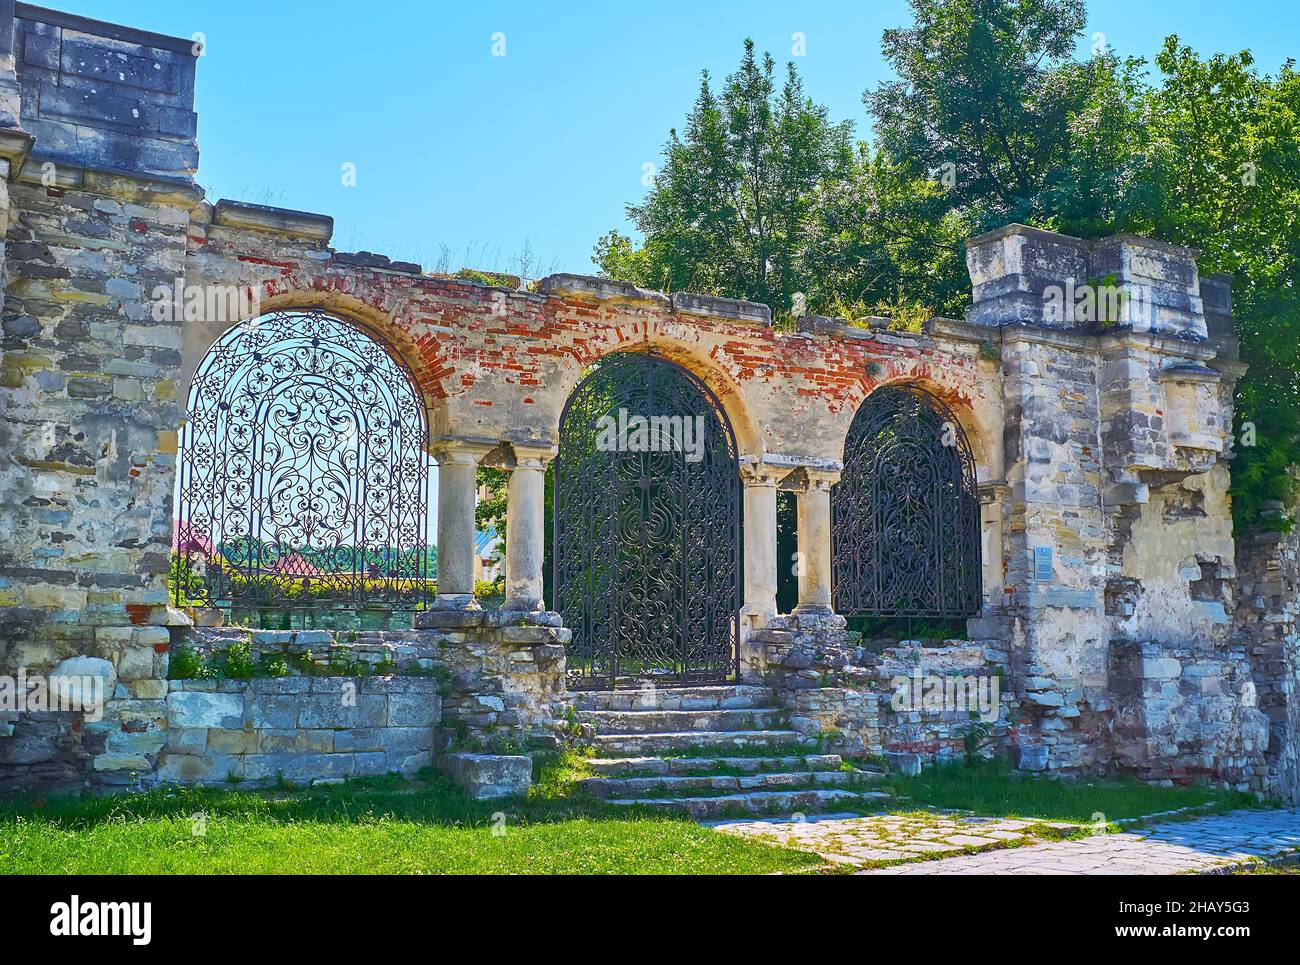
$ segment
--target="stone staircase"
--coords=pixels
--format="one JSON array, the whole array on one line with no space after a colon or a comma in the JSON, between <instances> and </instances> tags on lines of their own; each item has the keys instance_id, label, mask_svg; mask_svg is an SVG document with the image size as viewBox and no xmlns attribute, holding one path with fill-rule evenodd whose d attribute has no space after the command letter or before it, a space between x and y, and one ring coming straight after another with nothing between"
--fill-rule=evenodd
<instances>
[{"instance_id":1,"label":"stone staircase","mask_svg":"<svg viewBox=\"0 0 1300 965\"><path fill-rule=\"evenodd\" d=\"M770 687L728 685L582 692L577 697L578 719L593 730L593 756L588 760L594 776L580 780L583 788L617 805L640 805L683 813L699 819L746 814L818 813L885 801L890 795L869 789L884 773L879 767L846 765L839 755L822 753L788 726L788 712L778 706Z\"/></svg>"}]
</instances>

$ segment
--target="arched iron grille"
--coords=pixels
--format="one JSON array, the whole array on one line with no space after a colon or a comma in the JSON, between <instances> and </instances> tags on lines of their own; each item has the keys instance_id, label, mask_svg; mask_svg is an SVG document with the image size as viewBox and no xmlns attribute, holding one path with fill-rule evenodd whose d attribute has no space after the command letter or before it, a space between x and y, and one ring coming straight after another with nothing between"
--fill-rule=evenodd
<instances>
[{"instance_id":1,"label":"arched iron grille","mask_svg":"<svg viewBox=\"0 0 1300 965\"><path fill-rule=\"evenodd\" d=\"M939 399L917 386L888 386L871 393L855 416L846 441L842 478L832 491L835 610L840 613L901 617L962 617L978 613L981 604L980 513L973 458L967 438L955 417Z\"/></svg>"},{"instance_id":2,"label":"arched iron grille","mask_svg":"<svg viewBox=\"0 0 1300 965\"><path fill-rule=\"evenodd\" d=\"M673 362L641 353L618 353L602 359L574 391L562 415L554 481L554 590L557 608L574 634L567 662L574 687L609 687L639 679L668 685L727 680L737 672L740 593L740 484L733 431L717 398L701 381ZM639 437L637 418L658 422L659 428ZM686 426L689 419L693 435L674 439L672 425Z\"/></svg>"},{"instance_id":3,"label":"arched iron grille","mask_svg":"<svg viewBox=\"0 0 1300 965\"><path fill-rule=\"evenodd\" d=\"M427 531L429 464L424 410L409 373L381 344L351 324L317 309L277 311L231 329L208 351L193 379L180 449L173 591L176 602L243 611L287 609L418 609L431 595Z\"/></svg>"}]
</instances>

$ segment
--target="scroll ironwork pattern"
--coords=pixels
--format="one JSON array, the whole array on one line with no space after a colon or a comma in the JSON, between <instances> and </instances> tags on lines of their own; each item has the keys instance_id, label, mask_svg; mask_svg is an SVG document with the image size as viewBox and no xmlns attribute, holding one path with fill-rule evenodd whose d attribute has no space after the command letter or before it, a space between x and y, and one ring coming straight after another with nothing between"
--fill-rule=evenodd
<instances>
[{"instance_id":1,"label":"scroll ironwork pattern","mask_svg":"<svg viewBox=\"0 0 1300 965\"><path fill-rule=\"evenodd\" d=\"M573 393L562 416L555 474L554 588L557 608L574 634L567 661L575 686L596 687L646 679L665 684L727 680L737 671L740 591L740 487L734 435L719 401L703 383L675 363L642 353L617 353L601 360ZM702 457L693 461L679 448L639 451L611 450L598 444L601 417L617 418L620 410L644 417L700 417L703 428Z\"/></svg>"},{"instance_id":2,"label":"scroll ironwork pattern","mask_svg":"<svg viewBox=\"0 0 1300 965\"><path fill-rule=\"evenodd\" d=\"M424 411L409 372L382 344L348 322L316 309L278 311L232 328L208 351L193 380L180 450L175 552L189 579L176 585L176 602L232 609L419 609L431 595L427 530L429 469Z\"/></svg>"},{"instance_id":3,"label":"scroll ironwork pattern","mask_svg":"<svg viewBox=\"0 0 1300 965\"><path fill-rule=\"evenodd\" d=\"M902 617L961 617L976 614L981 606L980 513L972 449L959 423L941 400L917 386L888 386L871 393L855 416L845 446L843 474L832 492L834 605L838 613Z\"/></svg>"}]
</instances>

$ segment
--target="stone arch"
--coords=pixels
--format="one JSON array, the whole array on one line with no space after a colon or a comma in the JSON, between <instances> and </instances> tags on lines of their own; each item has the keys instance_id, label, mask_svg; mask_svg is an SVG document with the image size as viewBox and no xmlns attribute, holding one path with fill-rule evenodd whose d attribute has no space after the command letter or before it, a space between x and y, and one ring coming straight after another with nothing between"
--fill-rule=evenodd
<instances>
[{"instance_id":1,"label":"stone arch","mask_svg":"<svg viewBox=\"0 0 1300 965\"><path fill-rule=\"evenodd\" d=\"M658 356L675 363L701 381L713 393L726 415L735 438L739 459L743 461L757 459L763 452L763 437L739 383L713 358L697 346L660 332L651 331L638 341L614 342L602 351L585 359L581 367L569 370L558 394L561 400L560 411L556 412L556 432L558 437L559 418L564 405L587 373L591 365L608 355L629 352L642 352Z\"/></svg>"},{"instance_id":2,"label":"stone arch","mask_svg":"<svg viewBox=\"0 0 1300 965\"><path fill-rule=\"evenodd\" d=\"M447 417L441 398L444 394L435 391L439 380L434 376L438 366L407 328L397 322L398 312L377 308L356 295L328 288L295 288L287 291L262 296L256 304L257 311L253 318L279 311L298 309L320 309L358 328L379 342L410 375L424 409L430 444L444 434ZM185 325L182 352L182 363L177 385L179 399L184 403L188 399L195 372L212 347L235 325L245 323L248 319L238 321L202 319Z\"/></svg>"},{"instance_id":3,"label":"stone arch","mask_svg":"<svg viewBox=\"0 0 1300 965\"><path fill-rule=\"evenodd\" d=\"M844 442L842 476L832 491L835 608L842 613L894 617L932 617L949 619L976 615L982 607L983 559L983 529L974 452L960 416L944 397L917 379L896 379L875 387L856 410Z\"/></svg>"},{"instance_id":4,"label":"stone arch","mask_svg":"<svg viewBox=\"0 0 1300 965\"><path fill-rule=\"evenodd\" d=\"M854 407L845 426L840 447L841 453L853 419L861 408L874 393L884 388L912 386L924 390L942 402L961 429L970 447L976 468L978 481L982 483L1002 478L1001 451L1002 426L995 423L992 412L982 412L976 404L954 387L926 374L901 374L871 385L858 405Z\"/></svg>"},{"instance_id":5,"label":"stone arch","mask_svg":"<svg viewBox=\"0 0 1300 965\"><path fill-rule=\"evenodd\" d=\"M403 357L371 329L336 311L298 305L259 311L254 319L227 326L198 362L185 399L186 420L180 431L173 548L189 588L174 587L175 604L185 605L183 597L205 606L241 611L318 611L376 606L405 611L421 607L429 595L430 428L424 392Z\"/></svg>"},{"instance_id":6,"label":"stone arch","mask_svg":"<svg viewBox=\"0 0 1300 965\"><path fill-rule=\"evenodd\" d=\"M568 668L575 685L605 687L631 679L677 685L732 680L738 669L742 580L741 491L734 427L715 392L691 371L658 353L628 351L609 353L575 386L562 414L554 480L554 606L574 633Z\"/></svg>"}]
</instances>

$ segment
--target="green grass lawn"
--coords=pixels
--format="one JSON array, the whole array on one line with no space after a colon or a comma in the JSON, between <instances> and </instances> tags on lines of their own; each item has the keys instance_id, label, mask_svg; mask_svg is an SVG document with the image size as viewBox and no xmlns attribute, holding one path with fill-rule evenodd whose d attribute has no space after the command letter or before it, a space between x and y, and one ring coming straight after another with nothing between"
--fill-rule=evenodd
<instances>
[{"instance_id":1,"label":"green grass lawn","mask_svg":"<svg viewBox=\"0 0 1300 965\"><path fill-rule=\"evenodd\" d=\"M891 776L888 782L900 805L969 810L988 815L1092 823L1098 813L1108 822L1190 807L1218 810L1259 806L1259 802L1250 795L1198 785L1166 787L1148 785L1132 779L1066 781L1023 774L1001 760L982 760L969 764L959 760L926 769L918 777Z\"/></svg>"},{"instance_id":2,"label":"green grass lawn","mask_svg":"<svg viewBox=\"0 0 1300 965\"><path fill-rule=\"evenodd\" d=\"M57 798L0 805L0 873L741 873L799 872L822 864L815 855L727 836L684 820L655 815L632 816L571 790L566 760L547 767L526 801L475 802L437 774L427 773L415 782L392 777L360 780L337 786L297 790L168 788L139 794L83 799Z\"/></svg>"},{"instance_id":3,"label":"green grass lawn","mask_svg":"<svg viewBox=\"0 0 1300 965\"><path fill-rule=\"evenodd\" d=\"M618 810L574 790L572 778L582 770L576 755L567 755L541 768L538 782L526 800L476 803L431 771L413 782L394 777L361 780L334 787L265 790L172 788L112 797L37 799L0 805L0 873L790 873L825 869L816 855L724 835L685 820ZM891 778L889 784L903 796L891 809L964 808L987 814L1087 821L1098 811L1111 820L1196 804L1239 807L1250 799L1202 788L1153 788L1133 782L1066 783L1017 776L1002 764L958 764L931 769L918 778Z\"/></svg>"}]
</instances>

